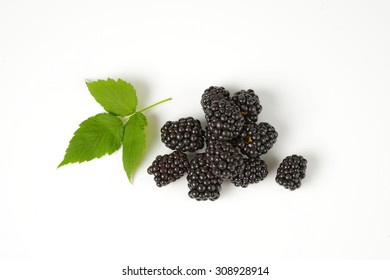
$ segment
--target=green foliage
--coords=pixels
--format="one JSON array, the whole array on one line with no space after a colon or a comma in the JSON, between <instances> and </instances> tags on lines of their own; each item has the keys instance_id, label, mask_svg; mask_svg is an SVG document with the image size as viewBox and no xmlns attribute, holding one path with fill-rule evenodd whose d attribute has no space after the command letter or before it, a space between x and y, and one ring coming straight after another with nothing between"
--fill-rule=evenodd
<instances>
[{"instance_id":1,"label":"green foliage","mask_svg":"<svg viewBox=\"0 0 390 280\"><path fill-rule=\"evenodd\" d=\"M147 125L147 120L145 116L141 113L137 112L131 116L125 126L124 136L123 141L123 156L122 154L123 165L129 179L132 183L133 174L137 166L141 159L143 154L146 147L146 137L145 128Z\"/></svg>"},{"instance_id":2,"label":"green foliage","mask_svg":"<svg viewBox=\"0 0 390 280\"><path fill-rule=\"evenodd\" d=\"M145 128L147 125L147 119L143 112L161 103L171 100L171 98L166 99L138 111L136 111L138 102L135 89L131 84L121 79L115 80L109 78L106 80L99 80L86 83L89 90L92 95L96 100L107 112L89 118L80 124L73 137L70 141L63 160L58 167L71 163L82 162L91 160L95 158L99 158L107 154L109 155L118 150L123 143L123 156L122 154L123 165L129 180L132 181L134 173L146 149L146 137Z\"/></svg>"},{"instance_id":3,"label":"green foliage","mask_svg":"<svg viewBox=\"0 0 390 280\"><path fill-rule=\"evenodd\" d=\"M125 116L132 114L136 111L137 103L138 103L135 89L131 84L123 80L119 79L116 81L110 78L106 80L99 80L92 82L86 82L88 88L91 94L102 107L108 112L114 115Z\"/></svg>"},{"instance_id":4,"label":"green foliage","mask_svg":"<svg viewBox=\"0 0 390 280\"><path fill-rule=\"evenodd\" d=\"M89 118L81 123L70 141L63 160L58 167L71 163L89 161L95 158L99 158L106 154L111 154L120 148L123 135L123 126L122 122L119 118L107 113L103 113Z\"/></svg>"}]
</instances>

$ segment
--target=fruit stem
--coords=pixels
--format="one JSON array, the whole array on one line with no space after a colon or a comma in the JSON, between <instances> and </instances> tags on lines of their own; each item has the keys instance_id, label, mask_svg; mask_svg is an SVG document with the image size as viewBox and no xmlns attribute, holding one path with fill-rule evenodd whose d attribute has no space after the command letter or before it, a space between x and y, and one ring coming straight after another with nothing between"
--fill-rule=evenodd
<instances>
[{"instance_id":1,"label":"fruit stem","mask_svg":"<svg viewBox=\"0 0 390 280\"><path fill-rule=\"evenodd\" d=\"M168 98L166 99L165 99L149 106L140 110L140 111L137 112L140 113L147 110L152 108L162 103L172 100L172 98Z\"/></svg>"}]
</instances>

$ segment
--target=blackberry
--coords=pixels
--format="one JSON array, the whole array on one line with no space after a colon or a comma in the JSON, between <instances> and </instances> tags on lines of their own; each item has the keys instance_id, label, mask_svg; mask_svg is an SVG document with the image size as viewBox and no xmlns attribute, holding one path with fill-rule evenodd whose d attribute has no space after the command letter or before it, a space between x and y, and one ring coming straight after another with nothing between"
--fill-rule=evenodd
<instances>
[{"instance_id":1,"label":"blackberry","mask_svg":"<svg viewBox=\"0 0 390 280\"><path fill-rule=\"evenodd\" d=\"M204 92L201 98L201 105L204 111L210 106L211 106L212 101L224 99L228 101L230 97L230 93L222 87L218 87L212 86L207 89Z\"/></svg>"},{"instance_id":2,"label":"blackberry","mask_svg":"<svg viewBox=\"0 0 390 280\"><path fill-rule=\"evenodd\" d=\"M161 129L161 140L169 149L185 152L193 152L204 147L204 132L202 129L200 121L195 119L192 117L188 117L186 118L181 118L177 121L167 121Z\"/></svg>"},{"instance_id":3,"label":"blackberry","mask_svg":"<svg viewBox=\"0 0 390 280\"><path fill-rule=\"evenodd\" d=\"M190 197L199 201L206 200L214 200L219 199L222 180L218 178L213 174L211 169L207 162L205 153L200 153L202 154L198 154L191 160L187 177L188 182L188 186L190 189L189 193L188 193Z\"/></svg>"},{"instance_id":4,"label":"blackberry","mask_svg":"<svg viewBox=\"0 0 390 280\"><path fill-rule=\"evenodd\" d=\"M231 140L236 137L238 137L245 123L244 117L241 115L239 107L231 101L223 99L217 101L213 101L210 106L206 109L205 114L207 124L208 128L206 128L206 138L213 140L219 140L226 141Z\"/></svg>"},{"instance_id":5,"label":"blackberry","mask_svg":"<svg viewBox=\"0 0 390 280\"><path fill-rule=\"evenodd\" d=\"M258 115L259 115L262 109L259 98L254 92L251 88L247 90L242 90L238 92L237 92L232 96L231 100L240 107L241 114L242 114L247 122L256 123L258 119Z\"/></svg>"},{"instance_id":6,"label":"blackberry","mask_svg":"<svg viewBox=\"0 0 390 280\"><path fill-rule=\"evenodd\" d=\"M233 140L233 145L239 148L242 154L246 155L250 158L256 158L263 154L267 153L269 149L271 149L273 145L277 140L278 134L275 130L275 128L269 124L264 122L259 124L250 123L246 123L239 137Z\"/></svg>"},{"instance_id":7,"label":"blackberry","mask_svg":"<svg viewBox=\"0 0 390 280\"><path fill-rule=\"evenodd\" d=\"M167 185L183 176L186 171L187 173L189 166L189 162L186 154L178 151L175 151L169 154L161 155L156 157L152 164L147 170L148 174L154 175L154 179L157 186L160 187Z\"/></svg>"},{"instance_id":8,"label":"blackberry","mask_svg":"<svg viewBox=\"0 0 390 280\"><path fill-rule=\"evenodd\" d=\"M283 186L287 189L294 190L301 186L301 181L305 176L306 168L307 164L307 160L301 156L295 155L286 157L279 166L277 170L276 181L279 184Z\"/></svg>"},{"instance_id":9,"label":"blackberry","mask_svg":"<svg viewBox=\"0 0 390 280\"><path fill-rule=\"evenodd\" d=\"M214 175L223 180L227 179L231 179L235 177L242 170L243 162L243 157L236 149L233 145L228 142L218 141L208 141L206 149L206 159Z\"/></svg>"},{"instance_id":10,"label":"blackberry","mask_svg":"<svg viewBox=\"0 0 390 280\"><path fill-rule=\"evenodd\" d=\"M245 188L250 184L257 183L263 180L268 174L267 166L266 165L264 161L259 158L252 159L246 158L248 159L244 159L243 168L243 170L236 175L232 180L232 181L236 187L240 186L244 188Z\"/></svg>"}]
</instances>

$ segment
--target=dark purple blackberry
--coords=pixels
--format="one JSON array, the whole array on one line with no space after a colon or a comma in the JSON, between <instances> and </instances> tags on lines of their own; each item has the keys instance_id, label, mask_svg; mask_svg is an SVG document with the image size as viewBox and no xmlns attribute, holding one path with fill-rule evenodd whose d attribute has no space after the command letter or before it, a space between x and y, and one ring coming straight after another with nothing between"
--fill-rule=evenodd
<instances>
[{"instance_id":1,"label":"dark purple blackberry","mask_svg":"<svg viewBox=\"0 0 390 280\"><path fill-rule=\"evenodd\" d=\"M241 171L243 163L243 156L238 152L236 148L232 146L229 142L217 141L207 141L206 154L206 159L214 175L223 180L227 179L231 179L235 177Z\"/></svg>"},{"instance_id":2,"label":"dark purple blackberry","mask_svg":"<svg viewBox=\"0 0 390 280\"><path fill-rule=\"evenodd\" d=\"M236 175L232 180L235 186L239 186L245 188L250 184L257 183L263 180L268 174L267 167L264 161L259 158L252 159L246 158L248 159L244 159L243 170Z\"/></svg>"},{"instance_id":3,"label":"dark purple blackberry","mask_svg":"<svg viewBox=\"0 0 390 280\"><path fill-rule=\"evenodd\" d=\"M204 147L204 132L202 129L200 121L195 119L192 117L188 117L186 118L182 118L177 121L167 121L161 129L161 140L169 149L185 152L193 152Z\"/></svg>"},{"instance_id":4,"label":"dark purple blackberry","mask_svg":"<svg viewBox=\"0 0 390 280\"><path fill-rule=\"evenodd\" d=\"M286 189L295 190L301 186L301 181L305 176L306 169L307 165L307 160L301 156L296 155L292 155L285 158L279 166L277 170L276 182L281 185Z\"/></svg>"},{"instance_id":5,"label":"dark purple blackberry","mask_svg":"<svg viewBox=\"0 0 390 280\"><path fill-rule=\"evenodd\" d=\"M188 182L188 186L190 189L189 193L188 193L190 197L199 201L208 200L214 200L219 199L222 180L216 177L213 173L207 162L205 153L200 153L202 154L198 154L191 160L187 177Z\"/></svg>"},{"instance_id":6,"label":"dark purple blackberry","mask_svg":"<svg viewBox=\"0 0 390 280\"><path fill-rule=\"evenodd\" d=\"M222 87L218 87L212 86L207 89L204 92L201 98L201 105L204 111L211 105L212 101L224 99L227 100L229 100L230 96L229 92Z\"/></svg>"},{"instance_id":7,"label":"dark purple blackberry","mask_svg":"<svg viewBox=\"0 0 390 280\"><path fill-rule=\"evenodd\" d=\"M148 174L154 175L154 179L157 186L160 187L167 185L183 176L186 171L187 173L189 166L189 162L186 154L178 151L175 151L169 154L161 155L156 157L152 164L147 170Z\"/></svg>"},{"instance_id":8,"label":"dark purple blackberry","mask_svg":"<svg viewBox=\"0 0 390 280\"><path fill-rule=\"evenodd\" d=\"M274 143L276 142L278 135L274 127L267 123L253 124L255 123L246 123L244 127L239 136L239 137L233 140L233 145L239 148L242 154L246 155L250 158L256 158L263 154L267 153L269 149L271 149Z\"/></svg>"},{"instance_id":9,"label":"dark purple blackberry","mask_svg":"<svg viewBox=\"0 0 390 280\"><path fill-rule=\"evenodd\" d=\"M232 96L231 100L236 104L239 106L241 113L244 117L247 122L256 123L258 119L258 115L259 115L262 109L259 98L254 92L252 89L248 89L247 91L243 90L237 92Z\"/></svg>"},{"instance_id":10,"label":"dark purple blackberry","mask_svg":"<svg viewBox=\"0 0 390 280\"><path fill-rule=\"evenodd\" d=\"M242 129L245 123L244 117L241 114L238 106L231 101L223 99L218 101L213 101L210 106L206 109L205 114L207 124L206 133L206 138L212 140L216 140L227 141L239 136Z\"/></svg>"}]
</instances>

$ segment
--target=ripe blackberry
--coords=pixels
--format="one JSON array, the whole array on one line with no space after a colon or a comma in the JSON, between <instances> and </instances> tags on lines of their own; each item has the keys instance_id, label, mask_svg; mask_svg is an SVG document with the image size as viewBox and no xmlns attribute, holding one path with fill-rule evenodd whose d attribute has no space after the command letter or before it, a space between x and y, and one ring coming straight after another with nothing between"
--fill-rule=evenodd
<instances>
[{"instance_id":1,"label":"ripe blackberry","mask_svg":"<svg viewBox=\"0 0 390 280\"><path fill-rule=\"evenodd\" d=\"M177 121L169 121L165 123L161 129L161 140L169 149L185 152L193 152L204 147L204 132L202 129L200 121L195 119L192 117L185 118L181 118Z\"/></svg>"},{"instance_id":2,"label":"ripe blackberry","mask_svg":"<svg viewBox=\"0 0 390 280\"><path fill-rule=\"evenodd\" d=\"M205 114L207 124L208 128L206 130L206 138L212 140L216 140L227 141L239 136L240 133L245 123L243 115L241 115L239 107L231 101L222 99L218 101L213 101L210 106L206 109Z\"/></svg>"},{"instance_id":3,"label":"ripe blackberry","mask_svg":"<svg viewBox=\"0 0 390 280\"><path fill-rule=\"evenodd\" d=\"M251 88L247 90L242 90L238 92L237 92L232 96L231 100L240 107L241 113L244 117L247 122L256 123L258 119L258 115L259 115L262 109L259 98L254 92Z\"/></svg>"},{"instance_id":4,"label":"ripe blackberry","mask_svg":"<svg viewBox=\"0 0 390 280\"><path fill-rule=\"evenodd\" d=\"M222 87L218 87L212 86L207 89L204 92L201 98L201 105L204 111L210 106L211 106L212 101L224 99L228 101L230 97L230 93Z\"/></svg>"},{"instance_id":5,"label":"ripe blackberry","mask_svg":"<svg viewBox=\"0 0 390 280\"><path fill-rule=\"evenodd\" d=\"M206 159L214 175L223 180L227 179L231 179L235 177L242 170L243 164L243 157L236 149L232 144L228 142L218 141L208 141L206 149Z\"/></svg>"},{"instance_id":6,"label":"ripe blackberry","mask_svg":"<svg viewBox=\"0 0 390 280\"><path fill-rule=\"evenodd\" d=\"M247 123L244 127L238 138L234 139L233 145L238 147L242 153L250 158L256 158L263 154L267 153L269 149L271 149L274 143L276 142L278 135L274 127L267 123L253 124L255 123Z\"/></svg>"},{"instance_id":7,"label":"ripe blackberry","mask_svg":"<svg viewBox=\"0 0 390 280\"><path fill-rule=\"evenodd\" d=\"M276 182L281 185L286 189L295 190L301 186L301 181L305 176L306 168L307 164L307 160L301 156L295 155L286 157L279 166L277 170Z\"/></svg>"},{"instance_id":8,"label":"ripe blackberry","mask_svg":"<svg viewBox=\"0 0 390 280\"><path fill-rule=\"evenodd\" d=\"M175 151L169 154L161 155L156 157L152 164L147 170L148 174L154 175L154 179L157 186L160 187L167 185L183 176L186 171L187 173L189 166L189 162L186 154L178 151Z\"/></svg>"},{"instance_id":9,"label":"ripe blackberry","mask_svg":"<svg viewBox=\"0 0 390 280\"><path fill-rule=\"evenodd\" d=\"M206 200L214 200L219 199L222 180L218 178L213 174L211 169L207 163L206 156L205 152L200 154L198 154L191 160L187 177L188 182L188 186L190 189L189 193L188 193L190 197L199 201Z\"/></svg>"},{"instance_id":10,"label":"ripe blackberry","mask_svg":"<svg viewBox=\"0 0 390 280\"><path fill-rule=\"evenodd\" d=\"M236 187L240 186L244 188L245 188L250 184L257 183L263 180L268 174L267 166L266 165L264 161L259 158L250 159L248 158L244 159L243 170L236 175L232 180L232 181Z\"/></svg>"}]
</instances>

